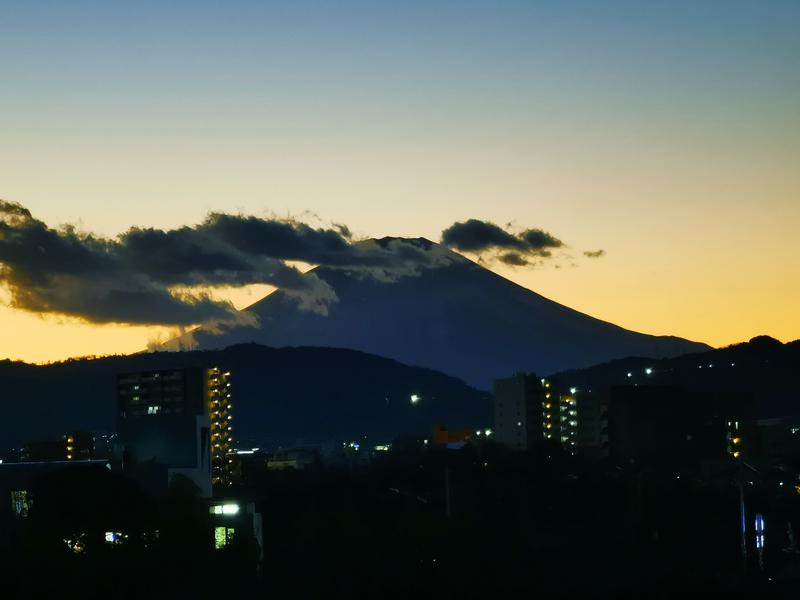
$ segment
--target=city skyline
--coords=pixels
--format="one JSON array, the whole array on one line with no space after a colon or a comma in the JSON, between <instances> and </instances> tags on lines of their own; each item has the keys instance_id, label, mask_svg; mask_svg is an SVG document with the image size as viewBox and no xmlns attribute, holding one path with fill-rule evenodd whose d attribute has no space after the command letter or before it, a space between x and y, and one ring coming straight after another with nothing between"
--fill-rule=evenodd
<instances>
[{"instance_id":1,"label":"city skyline","mask_svg":"<svg viewBox=\"0 0 800 600\"><path fill-rule=\"evenodd\" d=\"M644 333L679 336L721 347L765 333L786 342L800 337L800 239L794 234L800 221L800 125L796 30L800 8L792 2L649 3L647 9L634 2L541 4L523 3L368 3L280 5L256 2L171 4L7 3L0 10L0 75L7 84L0 102L5 143L0 148L1 199L22 204L51 227L67 223L112 240L133 226L172 229L199 223L211 212L293 216L318 226L344 222L358 237L424 237L436 241L449 225L472 218L551 232L566 244L564 257L531 268L492 263L494 271L551 299L595 317ZM167 338L175 331L151 326L79 324L64 316L38 316L0 306L0 357L34 361L142 350L153 337ZM258 286L223 292L238 308L258 300L268 288ZM590 260L582 254L603 249L604 256Z\"/></svg>"}]
</instances>

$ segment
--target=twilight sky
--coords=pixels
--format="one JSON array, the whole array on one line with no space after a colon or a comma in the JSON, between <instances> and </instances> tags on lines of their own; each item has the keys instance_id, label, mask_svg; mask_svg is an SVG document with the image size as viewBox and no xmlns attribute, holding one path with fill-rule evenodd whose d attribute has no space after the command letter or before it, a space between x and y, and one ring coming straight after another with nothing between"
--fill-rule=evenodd
<instances>
[{"instance_id":1,"label":"twilight sky","mask_svg":"<svg viewBox=\"0 0 800 600\"><path fill-rule=\"evenodd\" d=\"M453 223L471 218L549 231L567 244L562 256L535 268L492 265L497 272L550 298L597 317L646 333L673 334L721 346L765 333L786 341L800 337L800 5L797 1L553 1L260 2L252 1L135 2L6 0L0 4L0 199L21 204L50 226L68 223L109 238L136 226L169 229L201 223L210 211L300 217L319 227L342 222L360 236L425 236L435 240ZM86 325L69 318L36 315L2 306L0 310L0 356L42 361L76 355L134 351L168 330L153 326ZM259 286L231 293L237 307L256 300L266 288ZM582 253L603 248L605 256L589 260Z\"/></svg>"}]
</instances>

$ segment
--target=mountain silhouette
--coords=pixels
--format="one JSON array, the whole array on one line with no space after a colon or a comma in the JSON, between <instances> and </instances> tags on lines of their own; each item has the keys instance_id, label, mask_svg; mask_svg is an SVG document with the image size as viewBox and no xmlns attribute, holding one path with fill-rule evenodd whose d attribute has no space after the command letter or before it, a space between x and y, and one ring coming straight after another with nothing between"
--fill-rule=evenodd
<instances>
[{"instance_id":1,"label":"mountain silhouette","mask_svg":"<svg viewBox=\"0 0 800 600\"><path fill-rule=\"evenodd\" d=\"M257 314L260 327L237 327L215 334L201 328L175 343L201 349L216 349L239 343L254 342L274 347L299 346L337 347L359 350L451 374L478 388L489 390L494 379L519 371L549 373L583 367L626 356L669 357L710 349L707 345L671 336L653 336L634 332L581 313L524 288L438 244L421 238L407 241L447 259L448 265L387 281L336 268L320 267L310 270L333 288L339 300L330 305L327 316L299 309L296 301L277 290L244 310ZM385 238L372 243L386 244L397 238Z\"/></svg>"}]
</instances>

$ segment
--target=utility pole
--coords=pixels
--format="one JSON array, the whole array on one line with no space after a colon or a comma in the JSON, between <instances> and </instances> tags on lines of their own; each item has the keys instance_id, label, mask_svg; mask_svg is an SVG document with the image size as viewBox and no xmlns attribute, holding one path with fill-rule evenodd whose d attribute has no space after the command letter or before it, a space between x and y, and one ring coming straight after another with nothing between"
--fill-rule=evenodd
<instances>
[{"instance_id":1,"label":"utility pole","mask_svg":"<svg viewBox=\"0 0 800 600\"><path fill-rule=\"evenodd\" d=\"M448 520L451 516L451 497L450 474L450 470L446 465L444 474L445 494L445 515Z\"/></svg>"},{"instance_id":2,"label":"utility pole","mask_svg":"<svg viewBox=\"0 0 800 600\"><path fill-rule=\"evenodd\" d=\"M738 471L737 482L739 494L740 523L742 566L743 574L746 574L747 570L747 536L745 499L743 481L743 471L741 462L740 461Z\"/></svg>"},{"instance_id":3,"label":"utility pole","mask_svg":"<svg viewBox=\"0 0 800 600\"><path fill-rule=\"evenodd\" d=\"M745 501L744 480L744 473L745 467L757 475L760 473L755 467L741 459L737 459L738 467L737 483L739 494L740 525L741 535L741 549L743 574L746 574L748 568L747 531L747 514Z\"/></svg>"}]
</instances>

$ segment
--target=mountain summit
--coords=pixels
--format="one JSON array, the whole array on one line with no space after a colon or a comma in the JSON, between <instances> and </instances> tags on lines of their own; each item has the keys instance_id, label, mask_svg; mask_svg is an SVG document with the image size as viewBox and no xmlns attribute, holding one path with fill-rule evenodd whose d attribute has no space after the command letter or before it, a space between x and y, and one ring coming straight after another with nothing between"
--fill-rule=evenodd
<instances>
[{"instance_id":1,"label":"mountain summit","mask_svg":"<svg viewBox=\"0 0 800 600\"><path fill-rule=\"evenodd\" d=\"M238 343L255 342L272 346L316 346L354 349L445 372L486 390L494 379L521 370L547 374L629 356L660 358L706 350L709 346L675 337L659 337L633 332L570 309L514 283L439 244L423 239L386 238L370 242L385 246L399 242L416 246L432 254L428 266L409 270L399 252L396 276L388 276L385 270L378 274L319 266L309 272L330 285L339 300L328 306L327 314L301 310L296 300L277 290L246 309L259 317L259 327L238 327L216 334L201 328L191 333L194 348L215 349Z\"/></svg>"}]
</instances>

